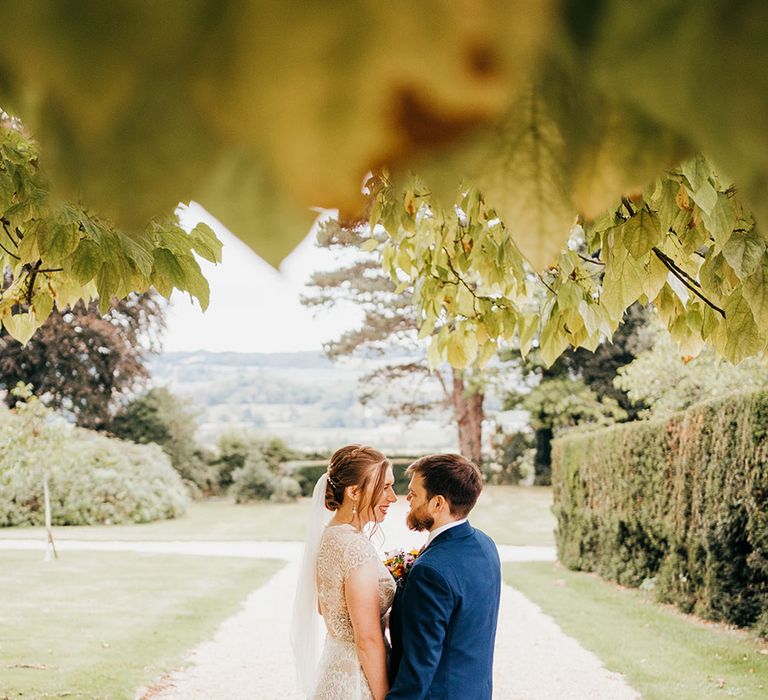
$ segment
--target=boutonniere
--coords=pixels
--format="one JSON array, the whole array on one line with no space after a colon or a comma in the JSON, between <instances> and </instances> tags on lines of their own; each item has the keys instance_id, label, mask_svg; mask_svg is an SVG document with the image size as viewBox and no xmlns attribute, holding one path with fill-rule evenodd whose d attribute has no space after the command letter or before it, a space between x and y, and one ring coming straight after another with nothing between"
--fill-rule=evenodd
<instances>
[{"instance_id":1,"label":"boutonniere","mask_svg":"<svg viewBox=\"0 0 768 700\"><path fill-rule=\"evenodd\" d=\"M384 564L394 579L397 586L404 586L409 571L415 561L421 552L416 548L409 550L393 550L386 553L387 558L384 560Z\"/></svg>"}]
</instances>

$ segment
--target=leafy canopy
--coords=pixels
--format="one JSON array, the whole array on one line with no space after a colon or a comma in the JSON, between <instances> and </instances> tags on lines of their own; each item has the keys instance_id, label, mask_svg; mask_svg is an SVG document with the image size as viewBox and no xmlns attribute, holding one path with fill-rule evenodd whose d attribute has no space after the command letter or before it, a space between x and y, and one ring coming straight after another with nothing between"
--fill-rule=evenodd
<instances>
[{"instance_id":1,"label":"leafy canopy","mask_svg":"<svg viewBox=\"0 0 768 700\"><path fill-rule=\"evenodd\" d=\"M21 116L40 139L57 197L81 200L130 231L193 197L275 264L306 234L309 206L339 207L343 218L362 214L361 180L382 165L390 171L394 188L425 196L405 179L412 168L429 184L430 210L446 221L446 236L439 246L434 231L403 246L396 221L384 222L398 247L387 260L416 281L427 335L445 302L452 305L433 345L433 362L445 358L459 368L488 359L497 340L517 337L524 350L536 341L550 362L568 345L590 347L611 334L629 302L650 299L686 352L706 341L735 363L765 346L766 284L763 239L752 218L768 222L768 5L762 0L696 2L536 0L500 3L487 0L334 3L318 11L312 3L290 0L273 5L248 0L86 1L77 5L30 0L3 8L8 31L0 47L0 105ZM83 265L82 278L102 280L102 294L133 285L132 273L100 262ZM150 260L166 284L187 284L195 294L196 273L159 251ZM461 210L475 229L464 233L458 252L450 213L459 187ZM587 264L567 243L577 214L585 222ZM149 276L149 259L136 252L126 256L144 277ZM60 257L75 243L75 236L55 236ZM19 337L28 332L34 318L12 321ZM435 250L428 267L412 264L425 249ZM420 202L406 201L404 217L416 218ZM730 183L735 182L746 206L736 201ZM717 177L698 152L717 164ZM423 287L436 295L430 310ZM457 288L443 295L443 281Z\"/></svg>"},{"instance_id":2,"label":"leafy canopy","mask_svg":"<svg viewBox=\"0 0 768 700\"><path fill-rule=\"evenodd\" d=\"M174 216L155 220L142 232L124 232L77 203L59 201L50 194L47 181L40 167L37 145L25 133L23 125L4 114L0 118L0 269L4 274L0 292L0 327L24 345L55 309L63 309L96 299L102 315L111 309L114 298L122 299L132 292L145 292L154 287L162 296L169 297L174 288L187 292L199 301L203 310L208 306L209 288L194 254L214 262L221 262L221 244L209 227L201 222L188 234Z\"/></svg>"},{"instance_id":3,"label":"leafy canopy","mask_svg":"<svg viewBox=\"0 0 768 700\"><path fill-rule=\"evenodd\" d=\"M706 160L699 155L653 181L643 191L615 202L610 211L572 231L568 246L542 275L524 256L497 212L478 188L468 188L452 207L439 206L425 183L417 178L401 189L385 176L372 176L368 185L374 201L369 222L378 232L362 245L368 248L380 247L384 266L403 289L412 284L423 336L431 336L430 357L434 365L445 359L457 367L486 364L501 343L517 343L524 355L536 343L547 366L570 346L594 350L602 339L612 337L630 304L651 302L685 355L696 355L706 342L733 364L763 351L768 341L768 246L750 211L744 206L732 185L723 181Z\"/></svg>"},{"instance_id":4,"label":"leafy canopy","mask_svg":"<svg viewBox=\"0 0 768 700\"><path fill-rule=\"evenodd\" d=\"M501 2L483 0L326 3L322 10L301 0L266 3L253 0L83 1L76 5L30 0L3 7L7 32L0 48L0 105L22 117L41 141L57 193L82 200L127 230L140 230L148 220L193 197L275 264L306 234L310 206L339 207L344 214L360 213L360 184L368 171L382 164L401 174L415 168L446 204L461 181L481 188L538 272L555 261L566 240L574 212L594 218L621 196L638 192L665 169L701 150L735 181L760 218L767 213L768 158L768 5L762 0L696 2L537 0Z\"/></svg>"}]
</instances>

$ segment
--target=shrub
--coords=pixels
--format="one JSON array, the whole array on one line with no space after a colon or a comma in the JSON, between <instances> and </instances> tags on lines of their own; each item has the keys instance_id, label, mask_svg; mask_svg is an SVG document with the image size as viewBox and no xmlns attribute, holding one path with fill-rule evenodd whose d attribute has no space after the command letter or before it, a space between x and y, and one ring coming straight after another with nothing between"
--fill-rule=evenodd
<instances>
[{"instance_id":1,"label":"shrub","mask_svg":"<svg viewBox=\"0 0 768 700\"><path fill-rule=\"evenodd\" d=\"M593 571L631 587L651 582L660 600L707 618L745 626L758 623L765 632L768 624L768 392L735 395L697 405L666 419L621 425L583 435L571 435L555 440L553 453L554 509L558 523L556 535L559 559L570 568Z\"/></svg>"},{"instance_id":2,"label":"shrub","mask_svg":"<svg viewBox=\"0 0 768 700\"><path fill-rule=\"evenodd\" d=\"M248 456L244 465L233 472L230 493L238 504L256 500L271 500L281 502L293 501L301 495L301 487L295 479L289 476L275 474L270 468L268 461L257 453L253 453Z\"/></svg>"},{"instance_id":3,"label":"shrub","mask_svg":"<svg viewBox=\"0 0 768 700\"><path fill-rule=\"evenodd\" d=\"M533 462L534 452L532 435L526 432L519 431L505 434L500 428L492 438L491 445L491 460L480 465L487 484L509 484L516 485L533 472Z\"/></svg>"},{"instance_id":4,"label":"shrub","mask_svg":"<svg viewBox=\"0 0 768 700\"><path fill-rule=\"evenodd\" d=\"M258 437L247 433L236 433L232 432L221 436L218 442L218 456L209 461L215 472L221 489L227 489L233 484L235 472L243 468L251 455L256 455L263 460L267 468L274 473L280 472L284 463L297 457L298 453L291 449L279 438Z\"/></svg>"},{"instance_id":5,"label":"shrub","mask_svg":"<svg viewBox=\"0 0 768 700\"><path fill-rule=\"evenodd\" d=\"M155 445L136 445L65 424L50 424L51 415L34 398L31 403L19 405L18 415L4 409L0 413L0 526L39 525L44 524L43 475L48 474L51 503L53 525L80 525L143 522L182 515L188 502L184 487L166 455Z\"/></svg>"},{"instance_id":6,"label":"shrub","mask_svg":"<svg viewBox=\"0 0 768 700\"><path fill-rule=\"evenodd\" d=\"M118 437L140 444L158 443L170 458L173 465L194 495L212 495L220 490L218 469L211 464L211 456L196 445L197 415L195 411L164 387L155 388L125 404L110 423L110 432Z\"/></svg>"},{"instance_id":7,"label":"shrub","mask_svg":"<svg viewBox=\"0 0 768 700\"><path fill-rule=\"evenodd\" d=\"M219 441L219 454L212 463L216 466L222 486L229 485L229 493L240 503L256 500L269 500L285 502L294 500L301 495L301 487L298 481L285 473L285 463L299 454L292 450L279 438L265 438L244 434L231 433L222 437Z\"/></svg>"}]
</instances>

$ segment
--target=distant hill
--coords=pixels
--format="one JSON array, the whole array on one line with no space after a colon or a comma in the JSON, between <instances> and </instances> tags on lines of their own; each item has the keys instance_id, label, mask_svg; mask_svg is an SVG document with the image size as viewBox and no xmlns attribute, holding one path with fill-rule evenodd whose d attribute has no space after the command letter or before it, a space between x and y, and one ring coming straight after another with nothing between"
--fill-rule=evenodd
<instances>
[{"instance_id":1,"label":"distant hill","mask_svg":"<svg viewBox=\"0 0 768 700\"><path fill-rule=\"evenodd\" d=\"M363 442L373 444L392 453L456 449L456 440L452 429L439 414L411 425L385 417L376 406L362 406L358 400L360 379L382 361L362 360L342 364L330 362L322 353L308 352L282 353L219 353L200 351L164 353L151 362L152 383L156 385L167 386L176 394L184 397L199 409L200 441L212 445L223 432L244 429L281 437L290 445L302 449L332 449L348 442Z\"/></svg>"}]
</instances>

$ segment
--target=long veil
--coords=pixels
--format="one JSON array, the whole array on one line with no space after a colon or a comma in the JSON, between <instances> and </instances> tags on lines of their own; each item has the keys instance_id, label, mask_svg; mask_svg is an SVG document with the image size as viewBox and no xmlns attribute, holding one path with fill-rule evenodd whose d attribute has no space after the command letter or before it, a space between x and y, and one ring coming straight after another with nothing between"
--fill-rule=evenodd
<instances>
[{"instance_id":1,"label":"long veil","mask_svg":"<svg viewBox=\"0 0 768 700\"><path fill-rule=\"evenodd\" d=\"M295 664L300 686L306 696L311 695L315 687L321 651L323 624L318 609L318 596L316 576L316 566L321 537L324 529L331 515L325 508L325 496L328 477L325 472L317 482L314 488L311 507L302 559L299 572L290 631L290 642L293 649Z\"/></svg>"}]
</instances>

